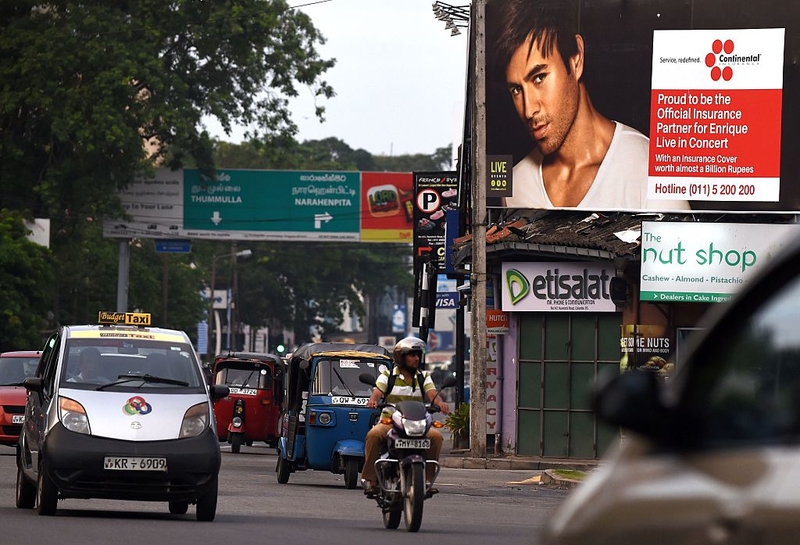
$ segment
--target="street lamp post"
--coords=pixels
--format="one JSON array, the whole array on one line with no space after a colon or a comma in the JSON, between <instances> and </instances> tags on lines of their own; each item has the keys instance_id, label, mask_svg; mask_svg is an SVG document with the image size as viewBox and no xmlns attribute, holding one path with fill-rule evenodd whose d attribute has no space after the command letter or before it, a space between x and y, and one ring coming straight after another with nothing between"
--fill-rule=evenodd
<instances>
[{"instance_id":1,"label":"street lamp post","mask_svg":"<svg viewBox=\"0 0 800 545\"><path fill-rule=\"evenodd\" d=\"M214 307L216 298L215 293L217 259L232 257L250 257L252 254L252 250L246 249L245 250L237 251L221 255L213 255L212 260L210 286L210 298L208 318L208 346L207 348L209 360L212 360L218 350L215 343L220 339L216 331L217 327L217 321ZM212 335L212 320L214 320L214 332Z\"/></svg>"}]
</instances>

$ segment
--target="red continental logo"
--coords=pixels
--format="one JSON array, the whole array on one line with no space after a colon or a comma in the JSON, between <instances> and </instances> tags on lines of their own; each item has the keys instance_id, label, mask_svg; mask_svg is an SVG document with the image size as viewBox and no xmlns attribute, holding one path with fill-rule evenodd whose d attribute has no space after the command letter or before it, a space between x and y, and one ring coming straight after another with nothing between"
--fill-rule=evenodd
<instances>
[{"instance_id":1,"label":"red continental logo","mask_svg":"<svg viewBox=\"0 0 800 545\"><path fill-rule=\"evenodd\" d=\"M712 52L707 53L705 60L706 64L711 70L711 76L712 80L717 81L721 78L726 81L730 81L733 75L733 70L731 66L720 67L717 62L720 61L723 53L726 55L732 55L734 48L734 43L731 39L723 41L717 38L712 45Z\"/></svg>"},{"instance_id":2,"label":"red continental logo","mask_svg":"<svg viewBox=\"0 0 800 545\"><path fill-rule=\"evenodd\" d=\"M733 77L733 65L751 65L760 63L761 57L761 53L743 55L734 53L735 43L730 39L724 40L716 39L712 44L712 51L706 54L705 63L710 69L711 80L718 81L721 79L725 81L730 81Z\"/></svg>"}]
</instances>

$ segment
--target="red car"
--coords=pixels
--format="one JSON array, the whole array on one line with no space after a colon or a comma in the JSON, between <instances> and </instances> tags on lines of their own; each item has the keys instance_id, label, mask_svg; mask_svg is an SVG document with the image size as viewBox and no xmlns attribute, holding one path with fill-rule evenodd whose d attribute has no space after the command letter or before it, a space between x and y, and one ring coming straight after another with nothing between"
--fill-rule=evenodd
<instances>
[{"instance_id":1,"label":"red car","mask_svg":"<svg viewBox=\"0 0 800 545\"><path fill-rule=\"evenodd\" d=\"M0 445L7 445L12 446L16 445L23 424L27 393L21 382L28 376L34 376L41 352L37 351L15 351L0 354Z\"/></svg>"}]
</instances>

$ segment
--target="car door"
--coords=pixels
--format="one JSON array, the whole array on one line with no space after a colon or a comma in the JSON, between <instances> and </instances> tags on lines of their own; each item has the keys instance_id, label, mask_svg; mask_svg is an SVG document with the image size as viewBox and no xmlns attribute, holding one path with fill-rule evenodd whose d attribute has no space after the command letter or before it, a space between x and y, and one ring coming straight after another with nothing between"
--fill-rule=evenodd
<instances>
[{"instance_id":1,"label":"car door","mask_svg":"<svg viewBox=\"0 0 800 545\"><path fill-rule=\"evenodd\" d=\"M38 391L31 392L28 396L26 406L26 423L24 435L24 455L35 471L39 466L39 455L48 423L47 418L48 411L54 395L56 387L55 383L58 358L61 342L61 334L55 333L46 342L34 377L42 383Z\"/></svg>"}]
</instances>

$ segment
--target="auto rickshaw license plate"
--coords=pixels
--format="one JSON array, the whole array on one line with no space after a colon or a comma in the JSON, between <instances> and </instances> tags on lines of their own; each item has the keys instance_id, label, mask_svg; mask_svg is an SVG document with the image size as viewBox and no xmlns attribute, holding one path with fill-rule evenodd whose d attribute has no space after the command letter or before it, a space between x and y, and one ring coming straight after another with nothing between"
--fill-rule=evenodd
<instances>
[{"instance_id":1,"label":"auto rickshaw license plate","mask_svg":"<svg viewBox=\"0 0 800 545\"><path fill-rule=\"evenodd\" d=\"M394 447L398 449L426 449L430 448L430 439L413 439L399 438L395 440Z\"/></svg>"},{"instance_id":2,"label":"auto rickshaw license plate","mask_svg":"<svg viewBox=\"0 0 800 545\"><path fill-rule=\"evenodd\" d=\"M167 462L166 458L160 457L123 457L107 456L104 460L104 470L147 471L152 471L167 472Z\"/></svg>"}]
</instances>

